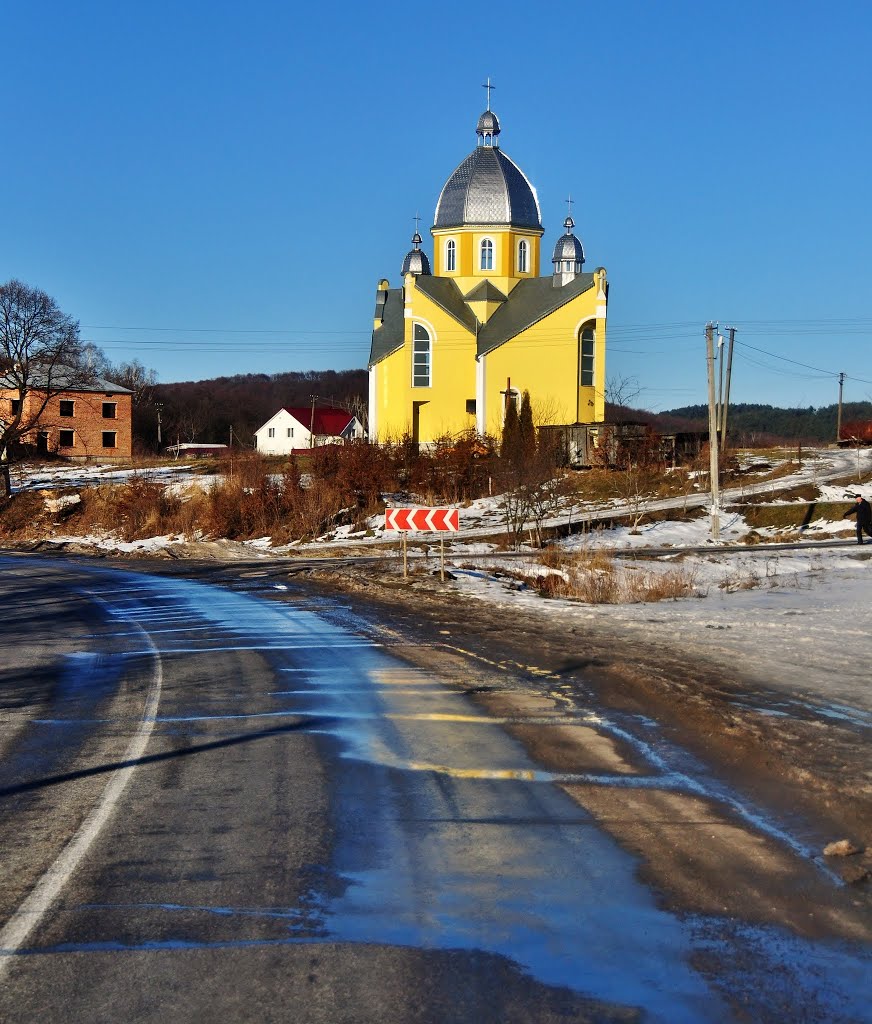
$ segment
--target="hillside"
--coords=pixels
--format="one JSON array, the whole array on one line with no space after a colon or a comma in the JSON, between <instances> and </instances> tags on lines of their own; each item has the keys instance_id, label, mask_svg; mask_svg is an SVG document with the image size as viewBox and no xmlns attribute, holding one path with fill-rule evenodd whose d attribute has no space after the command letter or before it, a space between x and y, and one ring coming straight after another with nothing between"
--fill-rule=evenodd
<instances>
[{"instance_id":1,"label":"hillside","mask_svg":"<svg viewBox=\"0 0 872 1024\"><path fill-rule=\"evenodd\" d=\"M737 403L729 407L728 429L733 441L740 446L751 446L781 441L828 443L835 440L837 419L837 405L815 408L782 408L770 405ZM708 410L706 405L694 405L667 410L658 414L639 412L638 419L665 431L708 430ZM872 421L872 402L844 403L842 413L842 425L858 421ZM632 410L622 410L627 419L633 419Z\"/></svg>"}]
</instances>

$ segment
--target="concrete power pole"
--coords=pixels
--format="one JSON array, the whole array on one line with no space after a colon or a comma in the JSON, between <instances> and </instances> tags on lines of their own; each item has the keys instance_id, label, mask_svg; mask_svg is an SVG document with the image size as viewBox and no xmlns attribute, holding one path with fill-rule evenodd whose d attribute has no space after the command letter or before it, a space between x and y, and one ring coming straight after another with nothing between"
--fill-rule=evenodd
<instances>
[{"instance_id":1,"label":"concrete power pole","mask_svg":"<svg viewBox=\"0 0 872 1024\"><path fill-rule=\"evenodd\" d=\"M846 375L844 372L840 372L838 381L839 385L839 392L837 418L836 443L840 442L841 436L842 406L843 385Z\"/></svg>"},{"instance_id":2,"label":"concrete power pole","mask_svg":"<svg viewBox=\"0 0 872 1024\"><path fill-rule=\"evenodd\" d=\"M720 425L721 435L721 452L726 452L727 436L727 423L730 393L732 359L734 346L736 329L732 327L728 328L729 338L727 356L726 382L723 405L721 411L721 421Z\"/></svg>"},{"instance_id":3,"label":"concrete power pole","mask_svg":"<svg viewBox=\"0 0 872 1024\"><path fill-rule=\"evenodd\" d=\"M709 411L710 482L711 498L711 540L719 542L719 476L718 443L715 386L714 352L713 339L714 326L711 322L705 328L708 381Z\"/></svg>"}]
</instances>

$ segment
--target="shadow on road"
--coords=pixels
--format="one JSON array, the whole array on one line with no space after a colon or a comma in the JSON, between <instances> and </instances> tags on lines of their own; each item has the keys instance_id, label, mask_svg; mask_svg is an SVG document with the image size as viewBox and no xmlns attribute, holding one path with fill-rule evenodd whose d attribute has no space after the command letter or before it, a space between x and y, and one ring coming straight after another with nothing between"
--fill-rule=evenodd
<instances>
[{"instance_id":1,"label":"shadow on road","mask_svg":"<svg viewBox=\"0 0 872 1024\"><path fill-rule=\"evenodd\" d=\"M46 777L0 788L0 798L13 796L89 777L112 772L123 768L136 767L188 756L212 750L229 747L287 733L309 729L320 729L327 725L334 724L335 720L327 716L251 732L182 749L143 756L139 758L113 762L84 769Z\"/></svg>"}]
</instances>

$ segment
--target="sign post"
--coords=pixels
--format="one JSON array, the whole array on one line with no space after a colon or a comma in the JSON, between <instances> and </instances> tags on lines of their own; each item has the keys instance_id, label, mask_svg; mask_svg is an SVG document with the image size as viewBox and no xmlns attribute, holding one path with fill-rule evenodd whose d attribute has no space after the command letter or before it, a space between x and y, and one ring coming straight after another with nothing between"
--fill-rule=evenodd
<instances>
[{"instance_id":1,"label":"sign post","mask_svg":"<svg viewBox=\"0 0 872 1024\"><path fill-rule=\"evenodd\" d=\"M440 579L444 584L445 576L444 547L444 532L455 532L459 531L459 510L455 508L438 508L416 507L409 508L387 507L385 513L385 530L401 532L403 536L403 561L404 579L408 578L407 536L409 532L440 532Z\"/></svg>"}]
</instances>

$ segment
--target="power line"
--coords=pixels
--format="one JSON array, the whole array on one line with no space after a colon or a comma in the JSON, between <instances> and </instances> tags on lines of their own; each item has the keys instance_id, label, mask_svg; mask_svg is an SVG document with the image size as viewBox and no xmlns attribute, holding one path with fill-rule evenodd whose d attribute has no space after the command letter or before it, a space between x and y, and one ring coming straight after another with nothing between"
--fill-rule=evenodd
<instances>
[{"instance_id":1,"label":"power line","mask_svg":"<svg viewBox=\"0 0 872 1024\"><path fill-rule=\"evenodd\" d=\"M744 342L737 341L736 344L768 356L774 358L815 371L818 375L838 377L840 372L823 369L774 353L768 351ZM872 382L864 379L847 375L853 380L863 383L872 383Z\"/></svg>"}]
</instances>

